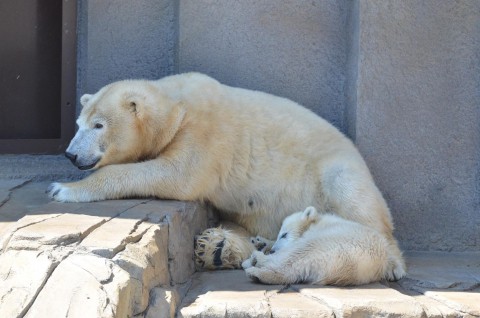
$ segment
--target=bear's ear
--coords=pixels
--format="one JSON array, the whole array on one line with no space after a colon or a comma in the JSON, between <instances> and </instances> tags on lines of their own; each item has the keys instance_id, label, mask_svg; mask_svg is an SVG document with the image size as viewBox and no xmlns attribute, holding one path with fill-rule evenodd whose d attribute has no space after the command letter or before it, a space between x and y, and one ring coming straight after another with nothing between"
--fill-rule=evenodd
<instances>
[{"instance_id":1,"label":"bear's ear","mask_svg":"<svg viewBox=\"0 0 480 318\"><path fill-rule=\"evenodd\" d=\"M142 113L141 106L144 99L140 96L135 95L131 95L126 97L124 103L124 107L129 111L139 117L141 117Z\"/></svg>"},{"instance_id":2,"label":"bear's ear","mask_svg":"<svg viewBox=\"0 0 480 318\"><path fill-rule=\"evenodd\" d=\"M128 106L131 112L135 113L136 115L138 112L138 102L134 100L132 100L128 102Z\"/></svg>"},{"instance_id":3,"label":"bear's ear","mask_svg":"<svg viewBox=\"0 0 480 318\"><path fill-rule=\"evenodd\" d=\"M80 102L83 108L86 105L93 95L89 94L85 94L80 98Z\"/></svg>"},{"instance_id":4,"label":"bear's ear","mask_svg":"<svg viewBox=\"0 0 480 318\"><path fill-rule=\"evenodd\" d=\"M315 222L318 218L318 213L316 209L314 207L310 206L311 207L307 207L304 211L302 217L305 221L311 222Z\"/></svg>"}]
</instances>

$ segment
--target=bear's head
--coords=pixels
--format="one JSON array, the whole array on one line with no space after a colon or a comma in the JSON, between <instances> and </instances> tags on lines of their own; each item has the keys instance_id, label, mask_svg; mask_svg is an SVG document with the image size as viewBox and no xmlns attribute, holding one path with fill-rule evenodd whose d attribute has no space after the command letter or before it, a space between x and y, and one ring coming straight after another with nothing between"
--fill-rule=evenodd
<instances>
[{"instance_id":1,"label":"bear's head","mask_svg":"<svg viewBox=\"0 0 480 318\"><path fill-rule=\"evenodd\" d=\"M270 254L272 254L279 250L288 245L302 236L305 231L309 228L311 224L315 223L319 220L320 216L315 208L310 206L303 211L297 212L292 214L284 219L276 241L270 251Z\"/></svg>"},{"instance_id":2,"label":"bear's head","mask_svg":"<svg viewBox=\"0 0 480 318\"><path fill-rule=\"evenodd\" d=\"M110 164L127 163L150 159L157 157L161 151L174 137L182 123L185 113L181 103L174 100L160 91L152 82L139 80L129 80L113 83L103 88L94 95L86 94L80 98L82 110L77 121L78 130L67 149L65 154L75 166L82 170L96 169Z\"/></svg>"}]
</instances>

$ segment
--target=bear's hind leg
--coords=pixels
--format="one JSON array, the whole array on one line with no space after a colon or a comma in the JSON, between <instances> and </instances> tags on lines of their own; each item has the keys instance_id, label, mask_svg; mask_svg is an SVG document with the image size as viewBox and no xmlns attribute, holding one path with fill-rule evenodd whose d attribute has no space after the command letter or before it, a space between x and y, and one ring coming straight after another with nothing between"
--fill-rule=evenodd
<instances>
[{"instance_id":1,"label":"bear's hind leg","mask_svg":"<svg viewBox=\"0 0 480 318\"><path fill-rule=\"evenodd\" d=\"M232 269L240 269L243 261L249 258L252 253L255 249L249 238L250 234L240 227L235 225L225 224L216 228L211 228L204 231L199 235L195 237L195 262L197 270Z\"/></svg>"},{"instance_id":2,"label":"bear's hind leg","mask_svg":"<svg viewBox=\"0 0 480 318\"><path fill-rule=\"evenodd\" d=\"M406 274L406 266L400 250L396 241L393 239L389 241L388 252L388 261L387 269L385 274L385 278L389 281L397 281L403 278Z\"/></svg>"},{"instance_id":3,"label":"bear's hind leg","mask_svg":"<svg viewBox=\"0 0 480 318\"><path fill-rule=\"evenodd\" d=\"M406 275L406 266L400 249L396 240L393 235L393 225L391 215L387 205L382 195L376 186L367 169L363 171L353 169L346 164L336 162L324 169L322 176L322 180L327 202L337 214L346 219L354 221L377 230L388 240L390 247L390 268L386 275L388 280L398 280Z\"/></svg>"}]
</instances>

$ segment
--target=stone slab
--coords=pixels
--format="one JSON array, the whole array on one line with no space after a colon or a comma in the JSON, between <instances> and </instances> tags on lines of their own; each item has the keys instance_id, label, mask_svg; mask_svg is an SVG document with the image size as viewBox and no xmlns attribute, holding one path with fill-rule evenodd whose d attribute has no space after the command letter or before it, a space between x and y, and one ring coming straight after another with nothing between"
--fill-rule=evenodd
<instances>
[{"instance_id":1,"label":"stone slab","mask_svg":"<svg viewBox=\"0 0 480 318\"><path fill-rule=\"evenodd\" d=\"M189 202L146 200L117 200L88 203L67 204L45 201L34 192L33 201L25 195L40 188L36 185L28 189L20 186L0 209L0 213L8 212L4 208L18 206L20 212L1 228L0 239L0 317L129 317L146 314L156 298L149 315L156 315L154 308L169 308L169 313L174 313L181 297L174 284L177 280L171 279L191 275L193 266L193 237L204 229L208 219L206 210L195 203ZM169 235L169 229L173 229L176 235ZM180 240L174 244L171 240ZM24 214L22 218L14 219Z\"/></svg>"},{"instance_id":2,"label":"stone slab","mask_svg":"<svg viewBox=\"0 0 480 318\"><path fill-rule=\"evenodd\" d=\"M9 180L1 179L0 182L0 206L4 204L8 199L11 193L12 189L13 189L22 185L29 181L29 179L15 179Z\"/></svg>"},{"instance_id":3,"label":"stone slab","mask_svg":"<svg viewBox=\"0 0 480 318\"><path fill-rule=\"evenodd\" d=\"M312 287L300 285L293 286L293 289L298 291L300 294L324 303L334 311L336 317L355 317L364 315L369 316L394 317L421 317L424 312L422 306L411 297L402 294L395 290L378 283L368 285L350 288L346 287L341 288L335 287Z\"/></svg>"},{"instance_id":4,"label":"stone slab","mask_svg":"<svg viewBox=\"0 0 480 318\"><path fill-rule=\"evenodd\" d=\"M207 213L197 205L187 201L182 209L180 213L169 213L166 217L169 228L169 247L168 245L169 258L172 259L170 269L172 284L181 284L187 281L195 271L195 266L192 257L194 249L194 245L190 238L199 233L207 227L208 220Z\"/></svg>"},{"instance_id":5,"label":"stone slab","mask_svg":"<svg viewBox=\"0 0 480 318\"><path fill-rule=\"evenodd\" d=\"M448 289L462 291L468 291L480 287L480 253L449 253L427 252L410 252L405 254L408 268L408 278L414 281L418 287L426 289L430 288L439 289Z\"/></svg>"},{"instance_id":6,"label":"stone slab","mask_svg":"<svg viewBox=\"0 0 480 318\"><path fill-rule=\"evenodd\" d=\"M477 253L443 253L416 252L405 255L410 271L407 277L395 283L383 282L353 287L341 287L306 285L296 285L286 286L257 284L248 280L243 271L223 271L194 273L192 286L184 298L178 312L179 317L250 317L253 313L250 309L256 306L258 316L285 317L456 317L478 317L480 288L477 278L480 273L480 259Z\"/></svg>"},{"instance_id":7,"label":"stone slab","mask_svg":"<svg viewBox=\"0 0 480 318\"><path fill-rule=\"evenodd\" d=\"M180 296L178 292L175 288L154 288L151 292L151 301L147 312L144 318L171 318L175 317L176 310L179 304L180 300Z\"/></svg>"},{"instance_id":8,"label":"stone slab","mask_svg":"<svg viewBox=\"0 0 480 318\"><path fill-rule=\"evenodd\" d=\"M183 300L178 313L178 317L273 317L285 317L289 315L303 317L314 314L320 317L332 317L332 311L321 304L304 297L296 293L296 296L279 293L283 286L273 286L254 284L249 281L242 270L228 270L224 271L202 272L194 274L192 286Z\"/></svg>"},{"instance_id":9,"label":"stone slab","mask_svg":"<svg viewBox=\"0 0 480 318\"><path fill-rule=\"evenodd\" d=\"M18 180L16 180L17 186L12 188L8 191L9 193L6 198L7 200L2 204L0 204L0 223L8 222L7 223L15 222L27 214L32 212L33 210L50 202L50 200L45 193L49 183L25 182L18 185ZM9 180L5 180L4 182L9 182Z\"/></svg>"},{"instance_id":10,"label":"stone slab","mask_svg":"<svg viewBox=\"0 0 480 318\"><path fill-rule=\"evenodd\" d=\"M192 261L193 250L194 246L190 238L199 233L208 226L209 218L209 214L205 207L193 202L184 202L172 200L162 201L162 209L158 210L155 200L138 205L131 209L128 213L143 216L151 222L165 222L169 228L168 253L171 260L170 272L172 285L185 283L195 271L195 267Z\"/></svg>"},{"instance_id":11,"label":"stone slab","mask_svg":"<svg viewBox=\"0 0 480 318\"><path fill-rule=\"evenodd\" d=\"M148 213L145 211L140 211L130 209L121 213L116 217L103 224L101 227L94 230L80 243L80 245L91 252L106 258L111 258L121 250L123 250L128 243L139 240L144 233L152 226L151 222L144 222L148 220Z\"/></svg>"},{"instance_id":12,"label":"stone slab","mask_svg":"<svg viewBox=\"0 0 480 318\"><path fill-rule=\"evenodd\" d=\"M425 313L426 317L433 318L452 318L469 317L469 315L466 315L450 307L445 304L427 296L420 292L410 289L403 288L399 283L388 283L387 285L391 288L393 288L401 293L409 296L414 298L416 302L421 305Z\"/></svg>"},{"instance_id":13,"label":"stone slab","mask_svg":"<svg viewBox=\"0 0 480 318\"><path fill-rule=\"evenodd\" d=\"M5 226L0 229L0 252L4 251L9 243L13 235L19 230L30 225L31 225L43 222L51 218L59 217L62 214L40 214L38 215L28 215L22 218L16 222L8 222L0 223Z\"/></svg>"},{"instance_id":14,"label":"stone slab","mask_svg":"<svg viewBox=\"0 0 480 318\"><path fill-rule=\"evenodd\" d=\"M421 298L426 302L442 304L441 312L453 315L452 311L463 315L480 316L480 304L478 301L480 293L480 253L467 253L409 252L406 257L409 269L409 273L407 277L397 283L403 288L422 296Z\"/></svg>"},{"instance_id":15,"label":"stone slab","mask_svg":"<svg viewBox=\"0 0 480 318\"><path fill-rule=\"evenodd\" d=\"M133 296L131 300L132 304L132 310L134 315L145 312L149 304L150 298L150 293L153 288L159 286L170 286L170 281L168 251L168 225L164 223L151 226L138 242L127 244L124 250L120 252L112 259L114 263L129 273L132 280L132 290Z\"/></svg>"},{"instance_id":16,"label":"stone slab","mask_svg":"<svg viewBox=\"0 0 480 318\"><path fill-rule=\"evenodd\" d=\"M459 291L453 292L450 290L425 290L424 295L430 298L434 299L459 312L466 316L480 317L480 305L479 301L480 293L480 287L475 290L469 291Z\"/></svg>"},{"instance_id":17,"label":"stone slab","mask_svg":"<svg viewBox=\"0 0 480 318\"><path fill-rule=\"evenodd\" d=\"M25 313L26 309L31 305L54 269L60 260L60 255L53 255L49 252L40 253L37 251L15 251L11 250L0 254L0 317L22 317Z\"/></svg>"},{"instance_id":18,"label":"stone slab","mask_svg":"<svg viewBox=\"0 0 480 318\"><path fill-rule=\"evenodd\" d=\"M284 292L280 291L267 293L268 300L271 311L272 318L289 318L316 317L320 318L327 317L336 317L332 309L316 300L313 300L298 294L298 293L289 289Z\"/></svg>"},{"instance_id":19,"label":"stone slab","mask_svg":"<svg viewBox=\"0 0 480 318\"><path fill-rule=\"evenodd\" d=\"M10 249L21 249L40 250L46 246L63 246L72 244L81 240L89 234L94 229L99 227L108 220L104 217L100 217L87 215L63 214L57 217L53 217L41 222L33 224L29 226L18 229L11 237L8 247Z\"/></svg>"},{"instance_id":20,"label":"stone slab","mask_svg":"<svg viewBox=\"0 0 480 318\"><path fill-rule=\"evenodd\" d=\"M122 304L122 301L129 303L131 283L128 274L122 271L109 260L91 255L75 254L62 261L51 275L25 316L30 318L57 317L115 317L117 313L124 316L128 312L118 312L117 306ZM108 284L113 284L117 286L113 291L113 295L108 295L113 290L103 287Z\"/></svg>"}]
</instances>

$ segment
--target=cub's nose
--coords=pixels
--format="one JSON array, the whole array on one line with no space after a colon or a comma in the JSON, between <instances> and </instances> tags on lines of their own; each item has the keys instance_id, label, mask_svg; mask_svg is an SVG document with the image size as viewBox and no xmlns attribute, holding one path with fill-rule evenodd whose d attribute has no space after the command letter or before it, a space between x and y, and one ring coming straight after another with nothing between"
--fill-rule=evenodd
<instances>
[{"instance_id":1,"label":"cub's nose","mask_svg":"<svg viewBox=\"0 0 480 318\"><path fill-rule=\"evenodd\" d=\"M65 156L69 159L70 159L72 163L75 163L77 158L77 155L67 152L65 152Z\"/></svg>"}]
</instances>

